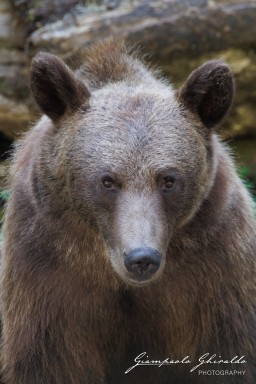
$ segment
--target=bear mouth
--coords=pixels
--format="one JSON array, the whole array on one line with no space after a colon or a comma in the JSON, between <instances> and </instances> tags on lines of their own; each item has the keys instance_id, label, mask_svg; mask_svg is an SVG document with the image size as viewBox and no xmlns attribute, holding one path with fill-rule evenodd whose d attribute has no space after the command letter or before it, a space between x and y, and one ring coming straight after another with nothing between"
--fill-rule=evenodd
<instances>
[{"instance_id":1,"label":"bear mouth","mask_svg":"<svg viewBox=\"0 0 256 384\"><path fill-rule=\"evenodd\" d=\"M125 271L125 275L121 278L128 284L134 287L140 287L148 285L156 281L159 277L163 268L162 264L159 269L155 272L152 274L145 276L135 275L127 271Z\"/></svg>"},{"instance_id":2,"label":"bear mouth","mask_svg":"<svg viewBox=\"0 0 256 384\"><path fill-rule=\"evenodd\" d=\"M155 278L151 277L151 278L140 280L134 278L130 278L128 279L128 283L133 286L140 287L145 286L149 284L153 281L155 281Z\"/></svg>"}]
</instances>

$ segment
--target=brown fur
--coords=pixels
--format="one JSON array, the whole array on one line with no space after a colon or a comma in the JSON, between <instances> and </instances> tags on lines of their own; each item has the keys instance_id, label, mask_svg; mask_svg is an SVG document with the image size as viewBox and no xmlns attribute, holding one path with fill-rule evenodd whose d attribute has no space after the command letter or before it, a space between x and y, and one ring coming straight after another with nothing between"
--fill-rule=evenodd
<instances>
[{"instance_id":1,"label":"brown fur","mask_svg":"<svg viewBox=\"0 0 256 384\"><path fill-rule=\"evenodd\" d=\"M246 370L245 376L221 376L221 382L227 384L252 384L255 377L256 304L255 279L256 230L251 198L236 174L229 152L213 131L213 126L221 120L230 108L234 87L231 71L226 64L216 61L210 62L194 71L180 91L176 92L165 82L159 79L134 56L127 53L123 44L109 41L93 47L85 53L81 67L74 73L57 57L42 53L33 60L31 72L31 88L38 104L46 114L21 142L15 154L12 170L12 194L5 217L2 283L3 327L1 358L4 382L8 384L175 384L215 384L220 379L215 376L200 376L186 365L170 367L138 367L124 375L137 355L145 351L151 359L181 359L188 355L195 366L199 357L208 352L227 359L237 356L246 356L247 366L231 365L228 369ZM124 266L123 253L141 246L152 247L162 253L161 265L150 281L137 284ZM101 180L108 174L113 181L111 190L102 188ZM165 176L171 175L175 182L173 190L165 190ZM207 369L227 369L227 365L211 366Z\"/></svg>"}]
</instances>

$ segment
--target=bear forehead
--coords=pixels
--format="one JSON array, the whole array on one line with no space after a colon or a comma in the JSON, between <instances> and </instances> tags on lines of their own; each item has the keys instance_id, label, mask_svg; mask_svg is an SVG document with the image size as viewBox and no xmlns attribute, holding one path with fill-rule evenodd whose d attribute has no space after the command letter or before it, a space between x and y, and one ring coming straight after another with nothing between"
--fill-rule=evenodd
<instances>
[{"instance_id":1,"label":"bear forehead","mask_svg":"<svg viewBox=\"0 0 256 384\"><path fill-rule=\"evenodd\" d=\"M182 111L175 97L175 95L171 88L166 88L163 90L159 90L152 88L147 89L145 86L127 86L123 88L109 86L92 93L90 103L91 109L95 115L102 114L106 117L114 115L119 117L124 120L127 118L131 120L132 118L137 119L149 118L156 114L162 119L171 113L174 117Z\"/></svg>"},{"instance_id":2,"label":"bear forehead","mask_svg":"<svg viewBox=\"0 0 256 384\"><path fill-rule=\"evenodd\" d=\"M132 91L113 95L102 92L97 92L91 101L89 110L84 115L79 122L79 126L76 145L90 158L99 169L110 168L118 172L127 168L127 164L134 169L140 167L151 169L161 169L169 167L182 168L186 167L191 168L191 164L199 163L205 156L205 147L203 138L196 128L196 122L189 121L181 109L172 92L168 92L164 94L148 93L144 90L139 92Z\"/></svg>"},{"instance_id":3,"label":"bear forehead","mask_svg":"<svg viewBox=\"0 0 256 384\"><path fill-rule=\"evenodd\" d=\"M197 129L198 121L194 121L193 118L188 119L187 114L177 101L172 89L164 92L148 91L143 88L137 87L132 87L124 92L108 92L104 89L97 92L91 97L89 110L86 111L79 123L80 127L84 127L84 133L89 140L90 136L93 138L119 141L121 145L130 142L136 142L136 144L146 145L153 141L161 143L187 141L189 140L189 135L197 135Z\"/></svg>"}]
</instances>

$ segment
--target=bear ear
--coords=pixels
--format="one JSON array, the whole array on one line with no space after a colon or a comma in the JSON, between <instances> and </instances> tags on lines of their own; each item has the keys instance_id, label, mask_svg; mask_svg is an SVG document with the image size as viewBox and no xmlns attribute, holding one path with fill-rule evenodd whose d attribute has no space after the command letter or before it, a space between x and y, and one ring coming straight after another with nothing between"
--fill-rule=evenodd
<instances>
[{"instance_id":1,"label":"bear ear","mask_svg":"<svg viewBox=\"0 0 256 384\"><path fill-rule=\"evenodd\" d=\"M59 58L53 54L45 53L38 53L32 62L30 77L30 86L35 100L42 111L44 113L50 117L53 121L57 121L67 110L72 111L77 109L89 99L90 93L82 81L75 77L75 75L67 65Z\"/></svg>"},{"instance_id":2,"label":"bear ear","mask_svg":"<svg viewBox=\"0 0 256 384\"><path fill-rule=\"evenodd\" d=\"M204 64L192 72L183 86L178 92L178 100L192 112L198 115L204 125L210 128L219 123L229 110L232 104L234 92L234 80L233 75L229 66L221 61L217 60L213 60Z\"/></svg>"}]
</instances>

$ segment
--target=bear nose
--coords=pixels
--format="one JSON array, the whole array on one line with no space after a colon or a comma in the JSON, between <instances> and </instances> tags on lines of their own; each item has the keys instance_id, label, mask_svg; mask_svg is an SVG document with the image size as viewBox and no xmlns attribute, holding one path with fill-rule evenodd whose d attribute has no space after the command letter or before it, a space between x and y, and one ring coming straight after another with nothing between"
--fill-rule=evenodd
<instances>
[{"instance_id":1,"label":"bear nose","mask_svg":"<svg viewBox=\"0 0 256 384\"><path fill-rule=\"evenodd\" d=\"M124 253L124 263L128 271L133 273L137 277L143 278L147 278L154 274L158 269L160 265L161 259L161 254L156 250L152 248L146 247L140 247L142 248L137 248L129 252L128 254Z\"/></svg>"}]
</instances>

